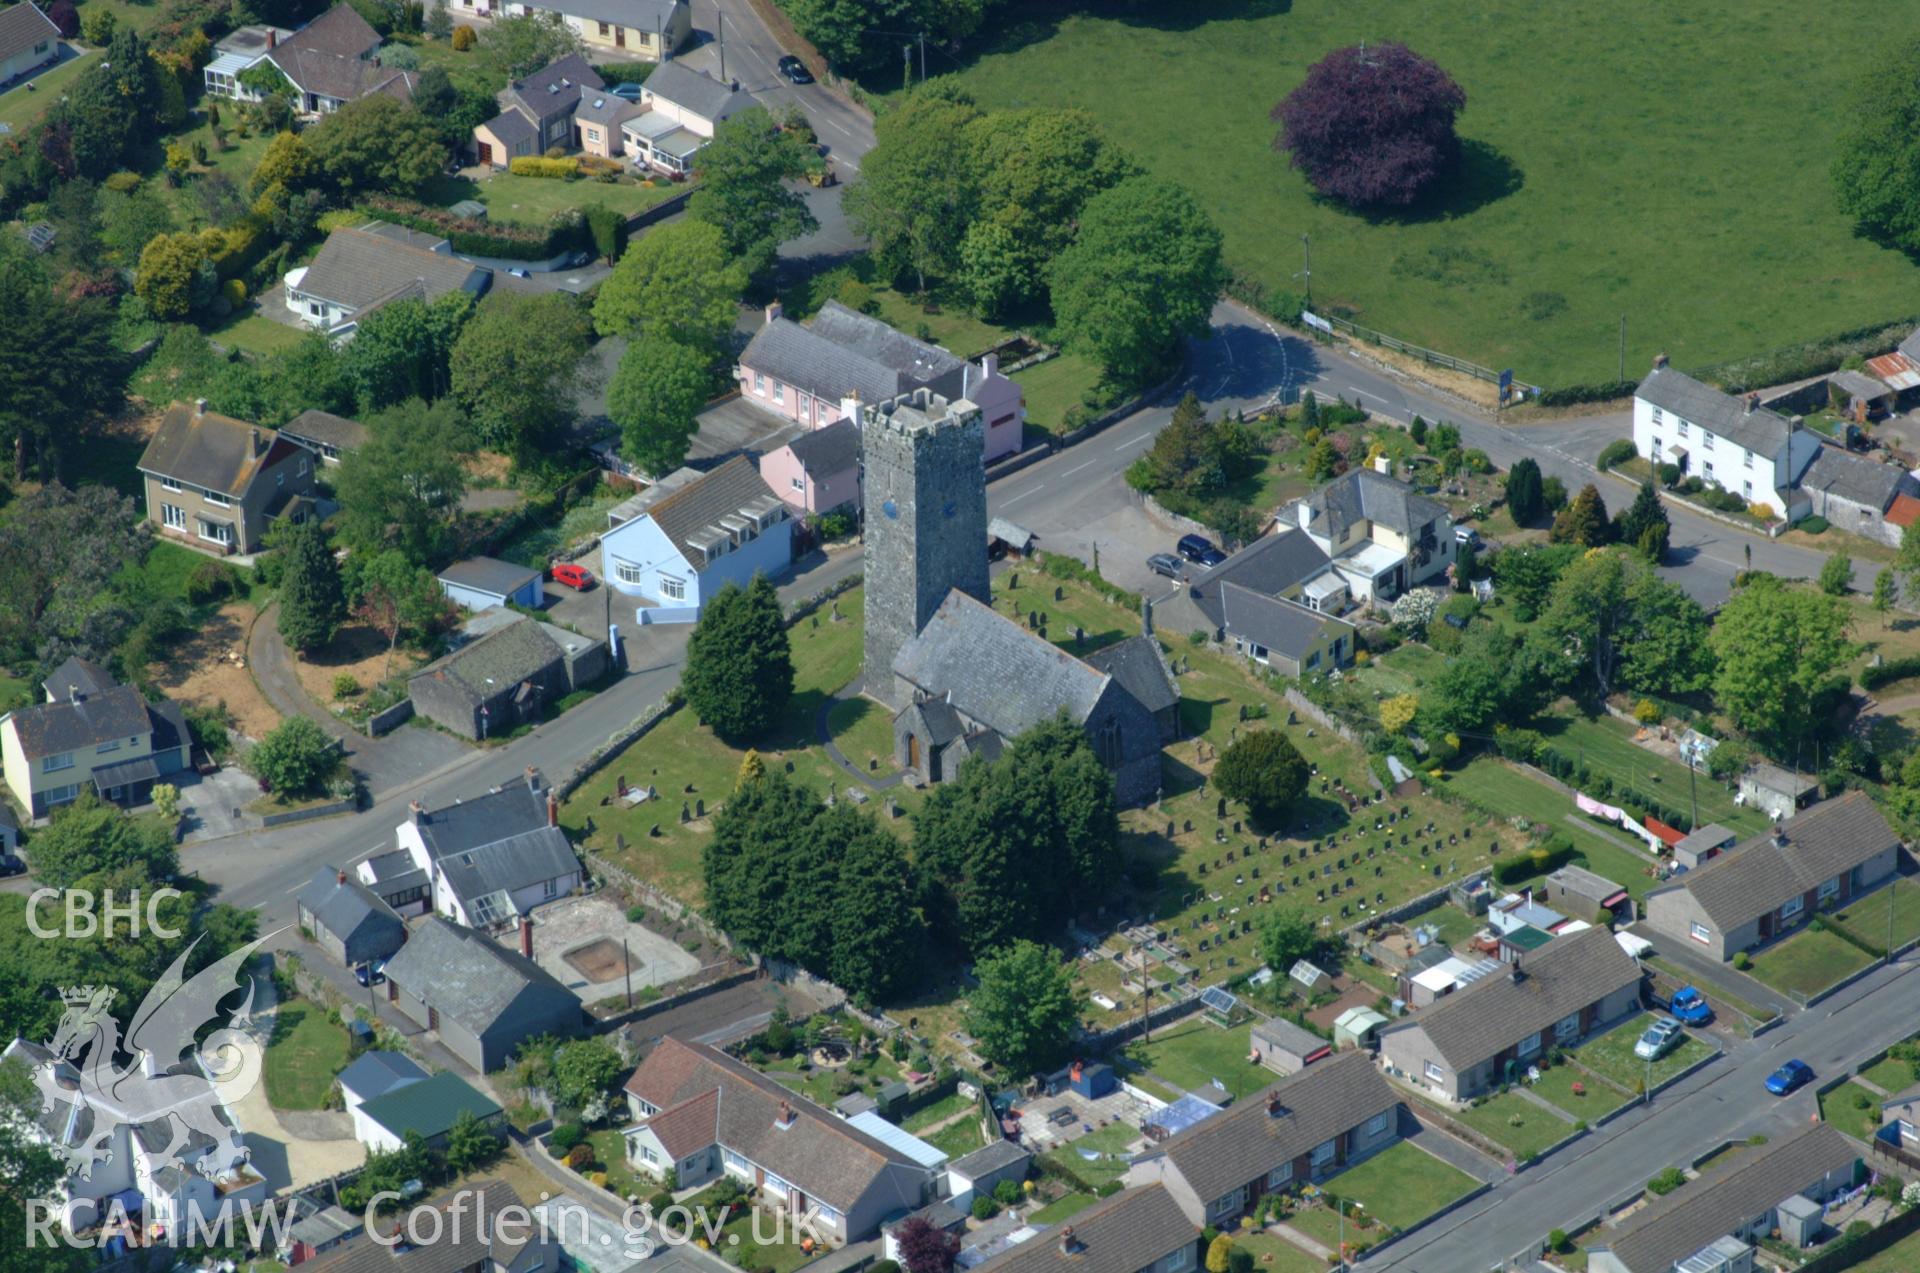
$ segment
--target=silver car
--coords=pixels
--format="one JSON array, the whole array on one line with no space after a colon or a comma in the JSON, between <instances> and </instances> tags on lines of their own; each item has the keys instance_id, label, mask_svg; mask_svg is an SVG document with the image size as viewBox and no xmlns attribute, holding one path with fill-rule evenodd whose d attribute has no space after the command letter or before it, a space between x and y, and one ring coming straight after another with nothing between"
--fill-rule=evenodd
<instances>
[{"instance_id":1,"label":"silver car","mask_svg":"<svg viewBox=\"0 0 1920 1273\"><path fill-rule=\"evenodd\" d=\"M1650 1025L1635 1044L1634 1052L1637 1057L1649 1061L1657 1060L1677 1045L1683 1035L1683 1025L1675 1018L1663 1016Z\"/></svg>"}]
</instances>

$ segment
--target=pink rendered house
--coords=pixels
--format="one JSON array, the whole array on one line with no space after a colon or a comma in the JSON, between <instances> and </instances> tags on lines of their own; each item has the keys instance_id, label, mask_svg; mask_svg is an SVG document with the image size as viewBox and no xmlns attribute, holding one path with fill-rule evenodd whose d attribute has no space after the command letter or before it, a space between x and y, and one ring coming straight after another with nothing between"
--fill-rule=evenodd
<instances>
[{"instance_id":1,"label":"pink rendered house","mask_svg":"<svg viewBox=\"0 0 1920 1273\"><path fill-rule=\"evenodd\" d=\"M852 419L841 419L821 428L810 430L783 446L760 457L760 474L769 487L797 513L809 516L827 512L858 501L860 494L860 425Z\"/></svg>"},{"instance_id":2,"label":"pink rendered house","mask_svg":"<svg viewBox=\"0 0 1920 1273\"><path fill-rule=\"evenodd\" d=\"M988 353L977 363L961 359L944 349L909 336L876 319L830 300L807 325L784 318L779 303L768 306L766 323L741 354L736 371L742 399L783 417L817 430L844 418L858 420L858 403L877 403L924 386L953 399L966 398L980 407L986 425L983 458L988 463L1021 450L1024 431L1024 397L1019 385L999 372L997 356Z\"/></svg>"}]
</instances>

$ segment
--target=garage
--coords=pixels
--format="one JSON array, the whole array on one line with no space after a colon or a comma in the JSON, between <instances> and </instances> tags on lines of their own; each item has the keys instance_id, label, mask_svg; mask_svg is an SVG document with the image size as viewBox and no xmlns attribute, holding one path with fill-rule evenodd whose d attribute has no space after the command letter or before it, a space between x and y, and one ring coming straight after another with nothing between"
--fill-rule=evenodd
<instances>
[{"instance_id":1,"label":"garage","mask_svg":"<svg viewBox=\"0 0 1920 1273\"><path fill-rule=\"evenodd\" d=\"M456 562L444 569L437 577L446 595L464 608L478 612L511 603L538 610L544 603L542 571L489 557L475 557Z\"/></svg>"}]
</instances>

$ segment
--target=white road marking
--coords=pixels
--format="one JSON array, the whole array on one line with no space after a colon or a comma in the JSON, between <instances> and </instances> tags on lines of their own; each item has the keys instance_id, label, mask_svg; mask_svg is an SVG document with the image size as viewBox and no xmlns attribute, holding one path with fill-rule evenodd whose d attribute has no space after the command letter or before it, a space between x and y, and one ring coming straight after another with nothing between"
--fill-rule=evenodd
<instances>
[{"instance_id":1,"label":"white road marking","mask_svg":"<svg viewBox=\"0 0 1920 1273\"><path fill-rule=\"evenodd\" d=\"M1123 451L1137 445L1153 441L1154 434L1148 433L1140 436L1128 442L1121 444L1114 449L1117 451Z\"/></svg>"},{"instance_id":2,"label":"white road marking","mask_svg":"<svg viewBox=\"0 0 1920 1273\"><path fill-rule=\"evenodd\" d=\"M1390 403L1390 400L1381 396L1356 387L1353 390L1357 395L1367 397L1382 403Z\"/></svg>"},{"instance_id":3,"label":"white road marking","mask_svg":"<svg viewBox=\"0 0 1920 1273\"><path fill-rule=\"evenodd\" d=\"M1085 469L1099 462L1097 457L1094 459L1090 459L1060 475L1063 477L1069 477L1076 473Z\"/></svg>"},{"instance_id":4,"label":"white road marking","mask_svg":"<svg viewBox=\"0 0 1920 1273\"><path fill-rule=\"evenodd\" d=\"M1004 501L1002 505L1003 509L1034 495L1044 488L1045 483L1037 484L1031 489L1014 496Z\"/></svg>"}]
</instances>

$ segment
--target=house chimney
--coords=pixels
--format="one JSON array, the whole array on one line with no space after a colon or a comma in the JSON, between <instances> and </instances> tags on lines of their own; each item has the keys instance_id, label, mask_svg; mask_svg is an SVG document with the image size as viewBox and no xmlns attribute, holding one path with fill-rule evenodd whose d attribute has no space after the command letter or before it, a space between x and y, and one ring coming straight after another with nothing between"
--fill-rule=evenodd
<instances>
[{"instance_id":1,"label":"house chimney","mask_svg":"<svg viewBox=\"0 0 1920 1273\"><path fill-rule=\"evenodd\" d=\"M262 452L262 444L261 431L256 427L249 429L251 454L256 457Z\"/></svg>"},{"instance_id":2,"label":"house chimney","mask_svg":"<svg viewBox=\"0 0 1920 1273\"><path fill-rule=\"evenodd\" d=\"M343 869L336 871L336 881L337 885L344 886L347 880L346 873Z\"/></svg>"},{"instance_id":3,"label":"house chimney","mask_svg":"<svg viewBox=\"0 0 1920 1273\"><path fill-rule=\"evenodd\" d=\"M530 791L537 795L543 790L543 782L539 771L537 767L530 765L524 768L524 776Z\"/></svg>"},{"instance_id":4,"label":"house chimney","mask_svg":"<svg viewBox=\"0 0 1920 1273\"><path fill-rule=\"evenodd\" d=\"M776 1118L776 1124L778 1128L784 1129L792 1126L796 1116L790 1103L784 1100L780 1104Z\"/></svg>"},{"instance_id":5,"label":"house chimney","mask_svg":"<svg viewBox=\"0 0 1920 1273\"><path fill-rule=\"evenodd\" d=\"M410 819L417 826L425 825L428 820L426 811L420 801L416 800L409 803Z\"/></svg>"},{"instance_id":6,"label":"house chimney","mask_svg":"<svg viewBox=\"0 0 1920 1273\"><path fill-rule=\"evenodd\" d=\"M549 791L546 798L547 827L557 827L558 800L553 792Z\"/></svg>"},{"instance_id":7,"label":"house chimney","mask_svg":"<svg viewBox=\"0 0 1920 1273\"><path fill-rule=\"evenodd\" d=\"M1780 824L1775 824L1772 834L1772 841L1775 848L1784 849L1790 844L1789 838L1784 830L1784 826Z\"/></svg>"},{"instance_id":8,"label":"house chimney","mask_svg":"<svg viewBox=\"0 0 1920 1273\"><path fill-rule=\"evenodd\" d=\"M1143 596L1142 600L1141 613L1142 634L1150 637L1154 634L1153 604L1151 599Z\"/></svg>"},{"instance_id":9,"label":"house chimney","mask_svg":"<svg viewBox=\"0 0 1920 1273\"><path fill-rule=\"evenodd\" d=\"M1064 1225L1060 1234L1059 1248L1062 1255L1073 1255L1084 1249L1084 1244L1077 1239L1073 1225Z\"/></svg>"},{"instance_id":10,"label":"house chimney","mask_svg":"<svg viewBox=\"0 0 1920 1273\"><path fill-rule=\"evenodd\" d=\"M534 922L531 917L522 915L520 919L520 951L522 956L530 960L533 958L533 932Z\"/></svg>"},{"instance_id":11,"label":"house chimney","mask_svg":"<svg viewBox=\"0 0 1920 1273\"><path fill-rule=\"evenodd\" d=\"M1668 354L1661 353L1656 355L1653 361L1653 368L1657 370L1668 368L1669 363Z\"/></svg>"},{"instance_id":12,"label":"house chimney","mask_svg":"<svg viewBox=\"0 0 1920 1273\"><path fill-rule=\"evenodd\" d=\"M1753 413L1759 407L1760 396L1758 392L1752 392L1747 395L1745 406L1745 412L1749 414Z\"/></svg>"},{"instance_id":13,"label":"house chimney","mask_svg":"<svg viewBox=\"0 0 1920 1273\"><path fill-rule=\"evenodd\" d=\"M1519 957L1516 951L1516 957L1513 963L1510 973L1511 982L1516 985L1522 984L1527 978L1527 973L1521 966Z\"/></svg>"},{"instance_id":14,"label":"house chimney","mask_svg":"<svg viewBox=\"0 0 1920 1273\"><path fill-rule=\"evenodd\" d=\"M983 378L990 378L998 374L999 358L998 354L989 352L983 355L981 359Z\"/></svg>"},{"instance_id":15,"label":"house chimney","mask_svg":"<svg viewBox=\"0 0 1920 1273\"><path fill-rule=\"evenodd\" d=\"M208 403L206 398L202 397L195 400L195 415L203 415L206 411Z\"/></svg>"},{"instance_id":16,"label":"house chimney","mask_svg":"<svg viewBox=\"0 0 1920 1273\"><path fill-rule=\"evenodd\" d=\"M77 684L70 683L67 688L70 703L79 703L82 699L82 695Z\"/></svg>"},{"instance_id":17,"label":"house chimney","mask_svg":"<svg viewBox=\"0 0 1920 1273\"><path fill-rule=\"evenodd\" d=\"M267 40L268 48L272 49L277 47L277 30L270 27L267 33Z\"/></svg>"},{"instance_id":18,"label":"house chimney","mask_svg":"<svg viewBox=\"0 0 1920 1273\"><path fill-rule=\"evenodd\" d=\"M784 311L781 302L775 300L767 305L765 309L766 322L771 323L783 317Z\"/></svg>"}]
</instances>

